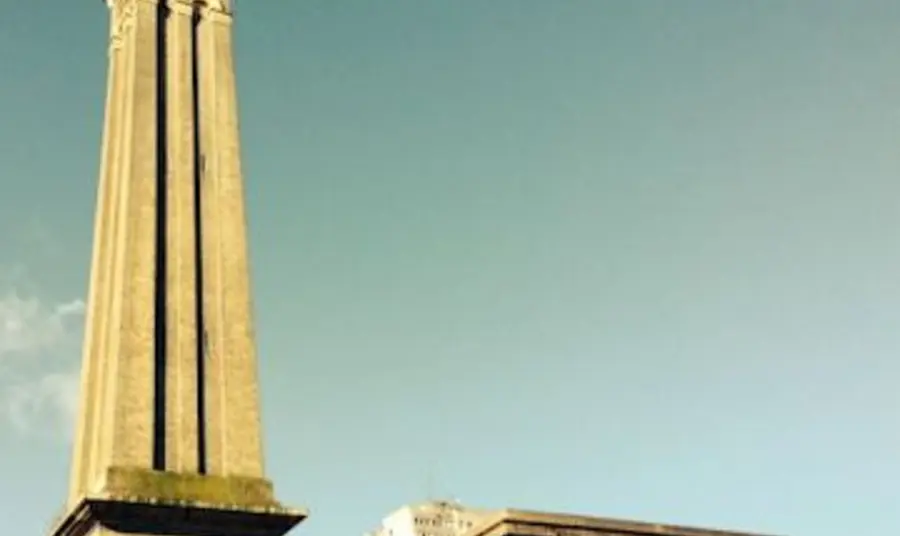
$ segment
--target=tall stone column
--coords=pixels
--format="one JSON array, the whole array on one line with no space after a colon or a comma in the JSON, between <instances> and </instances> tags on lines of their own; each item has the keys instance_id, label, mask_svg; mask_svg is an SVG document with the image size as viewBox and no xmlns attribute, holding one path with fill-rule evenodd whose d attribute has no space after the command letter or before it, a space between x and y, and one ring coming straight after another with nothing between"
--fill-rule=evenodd
<instances>
[{"instance_id":1,"label":"tall stone column","mask_svg":"<svg viewBox=\"0 0 900 536\"><path fill-rule=\"evenodd\" d=\"M305 511L286 508L275 500L272 485L264 474L257 373L232 45L233 15L230 2L207 0L107 0L111 15L108 86L83 356L80 409L76 429L66 514L53 526L52 536L139 534L146 535L280 536L306 517Z\"/></svg>"},{"instance_id":2,"label":"tall stone column","mask_svg":"<svg viewBox=\"0 0 900 536\"><path fill-rule=\"evenodd\" d=\"M204 301L207 360L209 379L208 400L209 468L215 474L263 475L259 406L254 401L259 399L249 275L245 208L239 146L237 108L232 51L232 18L224 11L206 10L198 28L200 56L212 59L201 63L199 76L201 137L202 220L211 224L204 228Z\"/></svg>"}]
</instances>

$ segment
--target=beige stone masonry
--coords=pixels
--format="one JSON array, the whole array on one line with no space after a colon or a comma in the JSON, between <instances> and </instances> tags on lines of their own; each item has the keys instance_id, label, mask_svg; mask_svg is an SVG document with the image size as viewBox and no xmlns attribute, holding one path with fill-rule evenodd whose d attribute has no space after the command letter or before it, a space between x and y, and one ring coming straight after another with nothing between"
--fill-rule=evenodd
<instances>
[{"instance_id":1,"label":"beige stone masonry","mask_svg":"<svg viewBox=\"0 0 900 536\"><path fill-rule=\"evenodd\" d=\"M191 40L192 16L190 11L176 10L169 15L167 41L170 70L167 82L168 116L167 208L169 217L167 231L167 326L168 388L166 433L168 466L170 470L186 472L198 471L197 375L198 337L196 318L197 301L194 210L194 111L192 81L193 61Z\"/></svg>"},{"instance_id":2,"label":"beige stone masonry","mask_svg":"<svg viewBox=\"0 0 900 536\"><path fill-rule=\"evenodd\" d=\"M212 523L215 528L245 509L238 530L247 530L263 514L272 518L261 534L281 534L307 514L277 504L264 473L245 208L232 45L232 3L220 0L106 0L110 9L109 68L82 365L80 405L73 448L67 511L54 526L54 536L113 536L119 534L105 523L142 523L145 515L163 516L171 523ZM157 400L157 327L165 322L165 390ZM154 447L160 426L164 428L165 466L154 468ZM164 400L164 419L157 423L157 402ZM182 518L184 508L195 512ZM197 401L205 402L204 416Z\"/></svg>"}]
</instances>

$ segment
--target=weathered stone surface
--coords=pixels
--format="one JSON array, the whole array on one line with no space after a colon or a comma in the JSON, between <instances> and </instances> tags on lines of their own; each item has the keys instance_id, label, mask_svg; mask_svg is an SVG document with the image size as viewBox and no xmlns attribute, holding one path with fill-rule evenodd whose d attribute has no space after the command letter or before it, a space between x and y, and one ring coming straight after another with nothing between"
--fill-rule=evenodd
<instances>
[{"instance_id":1,"label":"weathered stone surface","mask_svg":"<svg viewBox=\"0 0 900 536\"><path fill-rule=\"evenodd\" d=\"M275 501L272 484L267 480L254 477L206 475L194 473L185 473L154 471L138 468L113 467L108 469L107 483L104 490L108 498L113 499L168 502L183 504L209 504L224 507L253 507L264 508L281 506Z\"/></svg>"}]
</instances>

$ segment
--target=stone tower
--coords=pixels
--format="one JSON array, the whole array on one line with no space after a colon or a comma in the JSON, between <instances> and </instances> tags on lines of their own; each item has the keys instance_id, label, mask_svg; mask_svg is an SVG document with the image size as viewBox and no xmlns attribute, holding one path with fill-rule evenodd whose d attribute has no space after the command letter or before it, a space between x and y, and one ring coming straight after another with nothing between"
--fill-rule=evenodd
<instances>
[{"instance_id":1,"label":"stone tower","mask_svg":"<svg viewBox=\"0 0 900 536\"><path fill-rule=\"evenodd\" d=\"M306 517L304 512L280 506L264 473L256 361L249 280L235 80L232 52L233 0L105 0L111 12L108 87L82 368L80 412L77 424L66 513L54 525L51 536L111 536L119 534L205 536L281 536Z\"/></svg>"}]
</instances>

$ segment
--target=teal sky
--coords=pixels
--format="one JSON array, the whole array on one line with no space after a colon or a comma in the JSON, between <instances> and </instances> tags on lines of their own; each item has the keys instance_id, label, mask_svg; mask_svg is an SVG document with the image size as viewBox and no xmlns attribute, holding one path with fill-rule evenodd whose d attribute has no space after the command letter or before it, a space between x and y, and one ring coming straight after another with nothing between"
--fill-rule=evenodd
<instances>
[{"instance_id":1,"label":"teal sky","mask_svg":"<svg viewBox=\"0 0 900 536\"><path fill-rule=\"evenodd\" d=\"M544 0L242 1L237 24L237 58L269 471L283 500L313 510L298 536L357 536L397 506L433 495L456 496L470 505L555 510L811 536L882 535L900 533L900 122L900 3ZM41 534L62 504L68 467L67 423L81 335L77 302L86 292L105 83L107 14L100 1L36 2L0 0L0 339L0 522L22 534Z\"/></svg>"}]
</instances>

